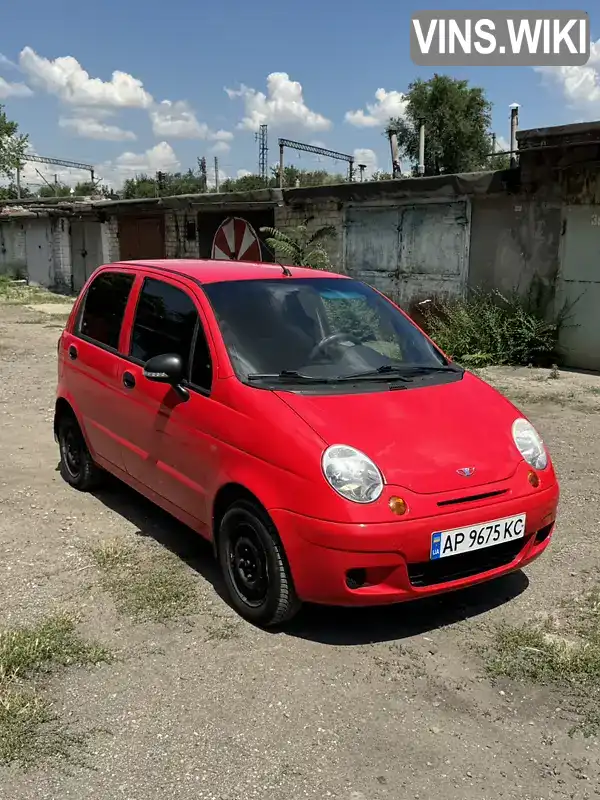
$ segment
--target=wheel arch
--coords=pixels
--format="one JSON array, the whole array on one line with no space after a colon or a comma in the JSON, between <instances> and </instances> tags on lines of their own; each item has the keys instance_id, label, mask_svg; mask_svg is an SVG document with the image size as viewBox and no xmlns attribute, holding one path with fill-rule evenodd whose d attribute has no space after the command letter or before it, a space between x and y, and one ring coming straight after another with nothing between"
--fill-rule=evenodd
<instances>
[{"instance_id":1,"label":"wheel arch","mask_svg":"<svg viewBox=\"0 0 600 800\"><path fill-rule=\"evenodd\" d=\"M220 525L223 518L229 507L235 502L239 500L245 500L255 505L262 511L275 527L265 506L253 492L240 483L232 481L230 481L219 488L214 498L212 506L212 533L213 547L216 553Z\"/></svg>"}]
</instances>

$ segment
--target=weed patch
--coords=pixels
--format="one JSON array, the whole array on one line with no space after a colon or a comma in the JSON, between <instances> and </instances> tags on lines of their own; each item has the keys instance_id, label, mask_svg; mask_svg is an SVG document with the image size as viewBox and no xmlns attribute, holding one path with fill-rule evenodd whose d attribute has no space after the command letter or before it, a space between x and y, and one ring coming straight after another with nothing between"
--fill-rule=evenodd
<instances>
[{"instance_id":1,"label":"weed patch","mask_svg":"<svg viewBox=\"0 0 600 800\"><path fill-rule=\"evenodd\" d=\"M177 557L157 546L132 546L120 541L113 541L91 548L91 556L102 573L102 582L105 589L113 598L118 610L138 620L148 620L160 622L196 613L200 607L196 581Z\"/></svg>"},{"instance_id":2,"label":"weed patch","mask_svg":"<svg viewBox=\"0 0 600 800\"><path fill-rule=\"evenodd\" d=\"M550 322L538 311L517 295L506 296L497 291L486 293L475 290L465 298L440 299L424 307L424 324L429 334L443 351L455 360L468 367L483 367L493 365L536 365L550 362L556 349L561 320Z\"/></svg>"},{"instance_id":3,"label":"weed patch","mask_svg":"<svg viewBox=\"0 0 600 800\"><path fill-rule=\"evenodd\" d=\"M5 275L0 275L0 301L17 305L21 305L43 303L58 303L63 304L70 299L65 295L55 293L40 287L31 286L24 281L16 281Z\"/></svg>"},{"instance_id":4,"label":"weed patch","mask_svg":"<svg viewBox=\"0 0 600 800\"><path fill-rule=\"evenodd\" d=\"M600 731L600 590L596 589L564 607L564 619L560 625L550 619L538 624L504 625L498 628L492 645L484 650L487 671L494 678L502 677L521 682L550 686L560 691L561 695L571 703L580 720L570 733L579 731L588 736Z\"/></svg>"},{"instance_id":5,"label":"weed patch","mask_svg":"<svg viewBox=\"0 0 600 800\"><path fill-rule=\"evenodd\" d=\"M44 621L36 626L17 628L0 632L0 763L6 765L14 763L27 767L49 759L70 760L85 743L87 736L70 731L52 711L51 703L38 686L40 674L49 674L58 668L73 665L96 664L111 658L105 649L85 641L77 634L74 621L66 617L55 617Z\"/></svg>"}]
</instances>

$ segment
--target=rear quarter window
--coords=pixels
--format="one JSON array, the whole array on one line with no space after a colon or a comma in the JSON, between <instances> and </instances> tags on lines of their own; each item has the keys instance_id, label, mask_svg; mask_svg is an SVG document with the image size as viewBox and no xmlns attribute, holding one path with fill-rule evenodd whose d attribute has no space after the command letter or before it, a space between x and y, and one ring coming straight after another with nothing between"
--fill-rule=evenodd
<instances>
[{"instance_id":1,"label":"rear quarter window","mask_svg":"<svg viewBox=\"0 0 600 800\"><path fill-rule=\"evenodd\" d=\"M117 350L125 311L135 277L132 273L110 272L101 273L96 277L87 290L83 303L82 311L76 329L76 333L101 345Z\"/></svg>"}]
</instances>

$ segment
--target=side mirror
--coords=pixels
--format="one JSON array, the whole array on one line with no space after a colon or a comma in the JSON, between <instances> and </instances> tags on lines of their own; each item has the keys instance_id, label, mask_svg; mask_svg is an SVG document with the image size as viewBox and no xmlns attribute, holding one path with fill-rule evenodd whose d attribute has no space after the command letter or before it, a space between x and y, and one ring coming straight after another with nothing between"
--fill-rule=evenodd
<instances>
[{"instance_id":1,"label":"side mirror","mask_svg":"<svg viewBox=\"0 0 600 800\"><path fill-rule=\"evenodd\" d=\"M184 378L184 367L182 359L179 355L170 353L158 355L150 359L145 363L143 371L144 377L149 381L171 385L182 399L187 400L189 396L187 389L181 385Z\"/></svg>"}]
</instances>

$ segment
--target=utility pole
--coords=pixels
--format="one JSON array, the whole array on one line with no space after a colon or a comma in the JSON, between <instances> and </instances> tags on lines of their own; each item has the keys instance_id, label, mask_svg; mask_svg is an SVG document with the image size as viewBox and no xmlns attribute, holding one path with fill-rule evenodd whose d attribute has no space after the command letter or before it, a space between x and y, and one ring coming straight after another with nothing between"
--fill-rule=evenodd
<instances>
[{"instance_id":1,"label":"utility pole","mask_svg":"<svg viewBox=\"0 0 600 800\"><path fill-rule=\"evenodd\" d=\"M516 152L517 148L517 142L516 135L518 127L519 119L518 115L520 106L517 102L510 105L511 114L510 121L510 166L514 168L517 164Z\"/></svg>"},{"instance_id":2,"label":"utility pole","mask_svg":"<svg viewBox=\"0 0 600 800\"><path fill-rule=\"evenodd\" d=\"M425 172L425 128L424 124L421 124L419 132L419 152L418 175L423 176Z\"/></svg>"},{"instance_id":3,"label":"utility pole","mask_svg":"<svg viewBox=\"0 0 600 800\"><path fill-rule=\"evenodd\" d=\"M267 183L268 171L268 126L265 124L261 124L258 133L255 134L255 140L257 140L259 144L259 151L258 168L259 174L265 184Z\"/></svg>"},{"instance_id":4,"label":"utility pole","mask_svg":"<svg viewBox=\"0 0 600 800\"><path fill-rule=\"evenodd\" d=\"M284 176L284 144L280 138L279 144L280 150L279 177L279 188L283 190Z\"/></svg>"},{"instance_id":5,"label":"utility pole","mask_svg":"<svg viewBox=\"0 0 600 800\"><path fill-rule=\"evenodd\" d=\"M216 155L214 158L215 181L215 187L217 194L219 191L219 177L218 158Z\"/></svg>"},{"instance_id":6,"label":"utility pole","mask_svg":"<svg viewBox=\"0 0 600 800\"><path fill-rule=\"evenodd\" d=\"M358 164L359 171L360 175L360 182L363 182L364 176L364 172L366 168L366 164Z\"/></svg>"},{"instance_id":7,"label":"utility pole","mask_svg":"<svg viewBox=\"0 0 600 800\"><path fill-rule=\"evenodd\" d=\"M17 195L17 199L21 199L22 194L21 191L21 171L20 166L17 166L16 171L16 183Z\"/></svg>"},{"instance_id":8,"label":"utility pole","mask_svg":"<svg viewBox=\"0 0 600 800\"><path fill-rule=\"evenodd\" d=\"M201 192L207 192L207 169L206 158L202 157L201 159L198 159L198 162L201 180Z\"/></svg>"}]
</instances>

